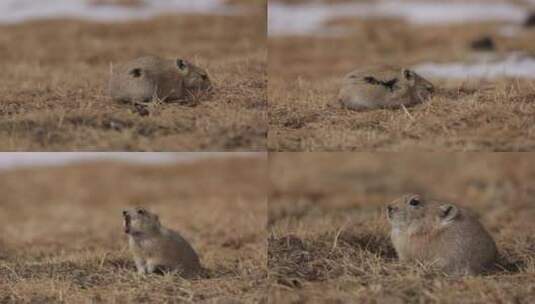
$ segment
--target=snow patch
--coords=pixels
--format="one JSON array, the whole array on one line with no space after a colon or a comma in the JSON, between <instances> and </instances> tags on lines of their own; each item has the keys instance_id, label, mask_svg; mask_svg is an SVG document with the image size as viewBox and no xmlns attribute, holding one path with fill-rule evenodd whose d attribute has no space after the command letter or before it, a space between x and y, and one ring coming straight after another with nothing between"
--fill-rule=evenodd
<instances>
[{"instance_id":1,"label":"snow patch","mask_svg":"<svg viewBox=\"0 0 535 304\"><path fill-rule=\"evenodd\" d=\"M414 1L383 0L375 3L329 4L330 5L310 4L289 5L274 1L270 1L268 5L268 27L270 36L297 35L324 34L330 31L325 27L326 22L335 18L346 17L377 18L400 18L414 24L442 24L493 21L516 23L521 23L528 14L526 8L513 4L492 2L472 3L449 3Z\"/></svg>"},{"instance_id":2,"label":"snow patch","mask_svg":"<svg viewBox=\"0 0 535 304\"><path fill-rule=\"evenodd\" d=\"M9 152L7 153L0 153L0 170L6 170L24 167L49 166L60 166L74 163L78 163L98 161L109 161L140 164L153 165L195 161L200 159L220 157L234 157L239 156L256 157L260 157L265 154L261 152L256 153L252 152L194 152L166 153L149 152L145 153L127 152L31 152L25 153Z\"/></svg>"},{"instance_id":3,"label":"snow patch","mask_svg":"<svg viewBox=\"0 0 535 304\"><path fill-rule=\"evenodd\" d=\"M219 0L144 0L145 5L135 6L101 5L95 5L86 0L0 0L0 23L17 23L37 19L71 18L97 21L114 22L125 21L135 19L147 19L165 13L196 13L219 14L231 14L234 10Z\"/></svg>"},{"instance_id":4,"label":"snow patch","mask_svg":"<svg viewBox=\"0 0 535 304\"><path fill-rule=\"evenodd\" d=\"M465 64L467 63L426 63L420 64L414 67L415 71L425 77L448 78L458 79L481 78L487 79L507 77L512 78L524 78L535 79L535 58L527 55L513 53L500 60Z\"/></svg>"}]
</instances>

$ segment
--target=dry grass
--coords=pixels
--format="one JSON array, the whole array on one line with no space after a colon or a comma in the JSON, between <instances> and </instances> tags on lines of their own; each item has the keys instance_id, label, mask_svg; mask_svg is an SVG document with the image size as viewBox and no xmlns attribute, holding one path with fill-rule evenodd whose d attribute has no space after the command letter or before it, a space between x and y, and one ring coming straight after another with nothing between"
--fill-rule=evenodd
<instances>
[{"instance_id":1,"label":"dry grass","mask_svg":"<svg viewBox=\"0 0 535 304\"><path fill-rule=\"evenodd\" d=\"M391 19L360 20L356 17L331 21L330 26L343 27L349 31L347 35L336 37L269 37L268 95L270 100L268 146L271 151L344 151L352 150L365 151L407 151L411 150L440 151L525 151L535 149L535 86L533 81L518 81L507 79L492 81L469 80L465 82L430 79L440 89L429 102L404 110L378 110L359 112L341 109L337 102L337 98L341 77L352 70L363 66L377 64L393 64L409 66L422 62L443 62L468 60L472 54L468 46L472 40L490 34L496 41L498 54L516 50L535 52L535 31L523 31L519 36L510 38L501 37L496 34L501 24L487 23L462 25L418 27L399 20Z\"/></svg>"},{"instance_id":2,"label":"dry grass","mask_svg":"<svg viewBox=\"0 0 535 304\"><path fill-rule=\"evenodd\" d=\"M387 154L349 153L278 153L270 156L270 172L273 188L270 194L268 212L268 228L269 232L268 257L270 292L270 301L276 303L533 303L535 299L535 241L534 237L535 197L535 168L531 165L535 160L535 156L530 154L488 154L406 153ZM494 237L502 256L500 262L504 269L491 275L459 278L447 277L424 267L399 264L388 236L389 227L381 208L387 203L407 192L421 193L437 199L456 202L477 212L480 219Z\"/></svg>"},{"instance_id":3,"label":"dry grass","mask_svg":"<svg viewBox=\"0 0 535 304\"><path fill-rule=\"evenodd\" d=\"M196 15L164 16L153 20L122 23L96 23L71 20L35 21L22 24L0 27L0 43L6 47L0 49L0 63L3 69L0 79L1 106L0 143L2 150L40 151L49 150L188 151L265 150L267 131L266 60L265 9L259 0L242 15L230 16L214 16ZM151 107L149 116L141 116L131 107L112 102L106 95L106 83L111 63L126 61L145 54L156 54L166 57L184 57L207 69L215 85L215 93L187 105L172 103Z\"/></svg>"},{"instance_id":4,"label":"dry grass","mask_svg":"<svg viewBox=\"0 0 535 304\"><path fill-rule=\"evenodd\" d=\"M163 166L140 166L115 163L103 163L72 165L67 167L23 169L0 174L0 185L3 195L0 202L1 233L0 238L0 303L173 303L184 302L207 303L258 303L266 300L266 272L266 164L265 157L204 160L195 163ZM206 278L189 281L170 275L157 275L139 276L127 248L126 238L122 228L121 208L138 203L159 213L163 224L179 231L199 252L203 266L208 269Z\"/></svg>"}]
</instances>

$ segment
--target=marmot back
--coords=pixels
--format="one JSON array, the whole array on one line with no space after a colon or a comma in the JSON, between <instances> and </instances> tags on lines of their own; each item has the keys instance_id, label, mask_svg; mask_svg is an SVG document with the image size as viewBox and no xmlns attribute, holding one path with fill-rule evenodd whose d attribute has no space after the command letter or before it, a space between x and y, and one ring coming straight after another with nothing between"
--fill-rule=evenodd
<instances>
[{"instance_id":1,"label":"marmot back","mask_svg":"<svg viewBox=\"0 0 535 304\"><path fill-rule=\"evenodd\" d=\"M115 100L125 102L148 102L156 98L164 101L168 101L184 99L194 92L207 90L211 87L211 83L206 71L182 59L165 59L155 56L141 57L113 68L110 76L109 85L109 95Z\"/></svg>"},{"instance_id":2,"label":"marmot back","mask_svg":"<svg viewBox=\"0 0 535 304\"><path fill-rule=\"evenodd\" d=\"M424 200L420 195L406 195L387 206L387 217L391 224L391 240L401 261L410 261L415 260L435 265L447 273L456 275L475 274L481 273L493 265L497 257L497 251L495 243L492 238L472 213L467 210L452 204Z\"/></svg>"}]
</instances>

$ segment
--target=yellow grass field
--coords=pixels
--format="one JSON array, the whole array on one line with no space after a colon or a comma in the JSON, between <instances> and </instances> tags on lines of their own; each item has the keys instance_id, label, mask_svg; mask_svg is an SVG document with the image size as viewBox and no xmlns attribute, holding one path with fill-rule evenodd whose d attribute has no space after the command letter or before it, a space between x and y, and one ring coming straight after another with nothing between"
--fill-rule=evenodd
<instances>
[{"instance_id":1,"label":"yellow grass field","mask_svg":"<svg viewBox=\"0 0 535 304\"><path fill-rule=\"evenodd\" d=\"M493 6L488 0L220 0L231 10L206 13L167 13L150 18L115 22L99 22L67 17L34 19L19 23L3 23L13 11L0 18L0 151L50 152L65 163L8 167L10 161L47 158L37 153L0 154L0 304L96 303L307 304L383 303L456 304L535 304L535 153L519 153L535 151L535 78L443 78L421 74L436 86L434 95L424 103L406 107L357 111L342 108L337 97L344 75L365 66L392 65L412 69L421 64L459 63L460 70L475 62L499 63L516 56L526 72L535 69L535 0L492 0L505 6L513 3L520 13L530 4L534 25L528 28L511 19L458 23L418 23L400 16L416 16L417 4L483 3ZM500 255L492 272L476 276L449 276L423 263L400 262L392 244L385 206L409 192L435 200L453 203L473 211L495 241ZM167 102L154 101L143 106L112 101L108 94L108 76L115 65L146 55L185 59L207 70L214 89L187 101ZM128 245L122 210L138 206L158 214L162 225L180 233L198 253L204 271L190 280L173 273L139 275ZM367 16L345 10L307 34L307 24L328 14L319 10L341 4L372 4L380 1L385 11ZM96 9L141 10L150 0L86 0ZM148 156L144 163L110 157L98 152L177 152L177 162L156 162L167 159L163 153L130 153L131 158ZM205 11L218 2L186 0L176 4ZM487 37L496 45L492 51L475 51L472 44ZM91 151L87 161L67 161L77 156L59 151ZM283 6L311 4L299 12ZM396 6L411 1L414 11ZM290 35L280 34L292 28L298 30ZM273 22L278 11L282 22ZM268 25L278 24L272 33Z\"/></svg>"},{"instance_id":2,"label":"yellow grass field","mask_svg":"<svg viewBox=\"0 0 535 304\"><path fill-rule=\"evenodd\" d=\"M532 221L535 216L535 178L534 155L526 154L465 153L461 154L441 153L279 153L270 155L270 172L272 187L269 198L268 225L269 234L268 259L270 292L269 296L272 303L519 303L526 304L535 302L535 226ZM454 278L445 276L420 266L399 263L389 237L389 226L383 210L385 205L405 193L419 193L435 199L457 203L476 212L484 225L496 241L500 254L500 271L486 276Z\"/></svg>"},{"instance_id":3,"label":"yellow grass field","mask_svg":"<svg viewBox=\"0 0 535 304\"><path fill-rule=\"evenodd\" d=\"M428 102L406 109L383 109L361 112L342 109L336 99L342 77L351 71L365 66L386 64L410 67L423 62L435 62L440 63L469 61L474 54L469 46L472 41L488 35L495 41L497 57L513 51L535 53L535 30L521 30L517 36L507 37L497 34L505 24L496 22L441 25L414 25L400 19L364 19L356 17L332 19L328 25L334 28L342 28L348 33L341 35L268 36L269 62L268 74L269 118L268 148L272 151L521 151L532 151L535 147L535 85L533 80L511 79L480 80L476 79L460 80L430 78L438 90ZM278 1L292 3L304 3L308 1Z\"/></svg>"},{"instance_id":4,"label":"yellow grass field","mask_svg":"<svg viewBox=\"0 0 535 304\"><path fill-rule=\"evenodd\" d=\"M267 174L266 157L261 155L253 157L209 159L188 163L168 165L133 165L113 162L74 164L63 167L24 168L0 173L0 182L3 195L0 201L0 303L257 303L266 301L266 178ZM159 214L162 224L180 232L196 249L207 272L203 278L188 281L172 274L139 276L129 252L122 224L121 209L133 205L144 206Z\"/></svg>"},{"instance_id":5,"label":"yellow grass field","mask_svg":"<svg viewBox=\"0 0 535 304\"><path fill-rule=\"evenodd\" d=\"M70 19L31 21L19 24L0 26L0 61L3 71L0 76L0 150L37 151L66 151L79 150L104 151L226 151L243 150L252 151L265 150L267 130L266 22L265 1L255 1L241 13L234 15L170 15L144 21L132 21L120 23L104 23L80 21ZM214 93L184 105L175 103L151 106L147 116L140 116L132 106L119 104L110 100L106 93L110 64L127 61L148 54L154 54L169 58L183 57L207 69L215 88Z\"/></svg>"}]
</instances>

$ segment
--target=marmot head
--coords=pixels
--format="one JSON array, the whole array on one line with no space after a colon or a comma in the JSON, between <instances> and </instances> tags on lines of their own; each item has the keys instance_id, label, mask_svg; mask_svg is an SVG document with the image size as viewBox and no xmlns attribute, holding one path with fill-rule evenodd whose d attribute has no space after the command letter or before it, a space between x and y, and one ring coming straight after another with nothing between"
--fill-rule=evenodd
<instances>
[{"instance_id":1,"label":"marmot head","mask_svg":"<svg viewBox=\"0 0 535 304\"><path fill-rule=\"evenodd\" d=\"M160 227L159 216L143 208L136 207L124 210L123 209L124 230L126 234L134 235L144 233L155 231L159 230Z\"/></svg>"},{"instance_id":2,"label":"marmot head","mask_svg":"<svg viewBox=\"0 0 535 304\"><path fill-rule=\"evenodd\" d=\"M386 211L387 217L393 228L401 230L407 230L411 233L423 232L433 230L439 230L448 226L456 221L460 219L460 210L455 205L426 200L419 195L415 194L408 194L396 200L387 206Z\"/></svg>"},{"instance_id":3,"label":"marmot head","mask_svg":"<svg viewBox=\"0 0 535 304\"><path fill-rule=\"evenodd\" d=\"M400 83L403 83L407 85L407 87L412 88L415 95L420 101L424 101L430 97L434 92L434 87L432 83L417 74L413 71L408 69L402 68L401 70Z\"/></svg>"},{"instance_id":4,"label":"marmot head","mask_svg":"<svg viewBox=\"0 0 535 304\"><path fill-rule=\"evenodd\" d=\"M205 70L183 59L177 58L175 62L176 67L181 75L183 76L185 87L187 90L196 91L205 90L211 88L211 82L207 73Z\"/></svg>"}]
</instances>

